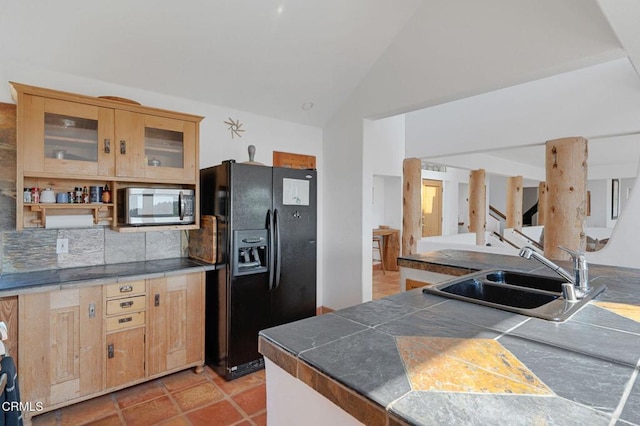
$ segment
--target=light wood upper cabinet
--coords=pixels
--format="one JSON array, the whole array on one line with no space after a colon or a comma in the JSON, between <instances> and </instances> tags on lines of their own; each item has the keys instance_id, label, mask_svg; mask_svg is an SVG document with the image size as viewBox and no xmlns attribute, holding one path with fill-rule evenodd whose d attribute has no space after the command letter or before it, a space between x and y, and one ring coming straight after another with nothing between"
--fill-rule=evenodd
<instances>
[{"instance_id":1,"label":"light wood upper cabinet","mask_svg":"<svg viewBox=\"0 0 640 426\"><path fill-rule=\"evenodd\" d=\"M53 175L78 175L95 178L99 176L110 177L114 172L114 156L110 145L113 138L114 110L90 105L59 100L37 96L25 95L22 100L22 121L25 125L20 128L21 135L19 148L25 173L47 173Z\"/></svg>"},{"instance_id":2,"label":"light wood upper cabinet","mask_svg":"<svg viewBox=\"0 0 640 426\"><path fill-rule=\"evenodd\" d=\"M148 375L151 376L196 363L204 363L204 273L193 273L184 275L171 276L149 280L148 316L149 315L147 334L148 354Z\"/></svg>"},{"instance_id":3,"label":"light wood upper cabinet","mask_svg":"<svg viewBox=\"0 0 640 426\"><path fill-rule=\"evenodd\" d=\"M116 189L129 186L155 186L194 189L197 196L199 192L199 123L203 117L142 106L134 102L85 96L15 83L11 83L12 95L17 104L17 123L16 230L46 226L46 215L93 213L96 226L109 221L113 229L131 231L136 229L118 225L113 203L117 203ZM111 205L98 204L100 208L83 206L33 205L24 202L22 196L24 188L51 188L56 192L67 192L78 186L103 186L109 184L112 192ZM172 226L171 229L193 229L199 227L199 216L194 224ZM200 206L196 196L196 212Z\"/></svg>"},{"instance_id":4,"label":"light wood upper cabinet","mask_svg":"<svg viewBox=\"0 0 640 426\"><path fill-rule=\"evenodd\" d=\"M116 157L116 176L121 177L130 177L164 179L183 181L195 181L197 177L196 158L196 125L192 122L125 111L116 111L116 139L118 146L118 153Z\"/></svg>"}]
</instances>

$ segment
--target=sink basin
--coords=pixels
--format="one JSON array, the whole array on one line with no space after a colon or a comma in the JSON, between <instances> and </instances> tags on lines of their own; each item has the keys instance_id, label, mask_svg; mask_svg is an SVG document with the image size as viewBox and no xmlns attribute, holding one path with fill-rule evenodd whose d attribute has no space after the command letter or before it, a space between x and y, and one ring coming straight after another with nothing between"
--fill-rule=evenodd
<instances>
[{"instance_id":1,"label":"sink basin","mask_svg":"<svg viewBox=\"0 0 640 426\"><path fill-rule=\"evenodd\" d=\"M452 294L476 300L480 300L497 304L512 306L516 308L530 309L539 307L548 303L558 298L559 294L549 294L534 292L523 290L509 286L498 285L477 279L469 279L464 281L451 284L441 288L441 291Z\"/></svg>"},{"instance_id":2,"label":"sink basin","mask_svg":"<svg viewBox=\"0 0 640 426\"><path fill-rule=\"evenodd\" d=\"M524 315L555 321L564 321L576 312L589 301L607 288L604 284L595 285L586 297L575 302L566 301L562 296L562 284L567 282L560 277L554 278L548 276L501 270L485 270L459 277L440 284L424 288L424 292L500 309Z\"/></svg>"},{"instance_id":3,"label":"sink basin","mask_svg":"<svg viewBox=\"0 0 640 426\"><path fill-rule=\"evenodd\" d=\"M517 286L542 290L560 293L562 292L562 284L567 282L566 280L560 277L550 277L525 273L499 270L495 271L491 271L485 274L486 280L497 283L508 284Z\"/></svg>"}]
</instances>

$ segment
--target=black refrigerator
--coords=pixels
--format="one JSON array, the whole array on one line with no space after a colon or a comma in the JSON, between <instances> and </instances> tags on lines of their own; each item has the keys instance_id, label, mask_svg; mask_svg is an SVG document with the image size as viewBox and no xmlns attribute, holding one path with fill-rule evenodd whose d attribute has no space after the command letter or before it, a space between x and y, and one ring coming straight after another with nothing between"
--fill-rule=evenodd
<instances>
[{"instance_id":1,"label":"black refrigerator","mask_svg":"<svg viewBox=\"0 0 640 426\"><path fill-rule=\"evenodd\" d=\"M316 315L316 262L317 174L315 170L305 170L244 164L229 160L219 165L201 170L201 214L215 215L217 220L216 270L206 272L206 297L205 362L228 381L262 368L265 362L258 352L258 332L263 329Z\"/></svg>"}]
</instances>

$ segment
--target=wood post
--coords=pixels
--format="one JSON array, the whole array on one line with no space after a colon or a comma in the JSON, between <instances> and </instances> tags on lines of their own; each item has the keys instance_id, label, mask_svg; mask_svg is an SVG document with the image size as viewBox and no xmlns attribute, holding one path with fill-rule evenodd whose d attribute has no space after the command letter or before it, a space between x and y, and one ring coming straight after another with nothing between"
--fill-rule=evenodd
<instances>
[{"instance_id":1,"label":"wood post","mask_svg":"<svg viewBox=\"0 0 640 426\"><path fill-rule=\"evenodd\" d=\"M505 227L511 228L522 231L523 211L522 213L523 205L523 176L515 176L507 178L506 220Z\"/></svg>"},{"instance_id":2,"label":"wood post","mask_svg":"<svg viewBox=\"0 0 640 426\"><path fill-rule=\"evenodd\" d=\"M486 196L485 173L484 169L470 171L469 188L469 232L476 232L476 245L485 245L486 218Z\"/></svg>"},{"instance_id":3,"label":"wood post","mask_svg":"<svg viewBox=\"0 0 640 426\"><path fill-rule=\"evenodd\" d=\"M421 170L421 160L416 158L408 158L403 161L403 213L402 236L402 256L417 254L417 242L421 237L421 183L422 179Z\"/></svg>"},{"instance_id":4,"label":"wood post","mask_svg":"<svg viewBox=\"0 0 640 426\"><path fill-rule=\"evenodd\" d=\"M546 182L540 182L538 189L538 215L537 226L543 226L545 221L545 217L546 199L546 192L547 194L546 186Z\"/></svg>"},{"instance_id":5,"label":"wood post","mask_svg":"<svg viewBox=\"0 0 640 426\"><path fill-rule=\"evenodd\" d=\"M562 246L575 251L585 251L586 247L586 195L588 144L587 140L581 137L574 137L546 141L546 206L544 214L545 225L544 234L544 252L546 257L557 260L569 260L571 256L556 247Z\"/></svg>"}]
</instances>

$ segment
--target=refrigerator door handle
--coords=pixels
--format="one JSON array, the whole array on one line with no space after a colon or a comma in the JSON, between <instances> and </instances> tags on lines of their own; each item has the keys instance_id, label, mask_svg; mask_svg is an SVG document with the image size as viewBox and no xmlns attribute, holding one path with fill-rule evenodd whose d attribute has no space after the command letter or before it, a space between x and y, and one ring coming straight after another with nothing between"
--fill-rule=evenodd
<instances>
[{"instance_id":1,"label":"refrigerator door handle","mask_svg":"<svg viewBox=\"0 0 640 426\"><path fill-rule=\"evenodd\" d=\"M269 254L268 252L269 260L269 281L268 279L269 290L272 290L274 287L274 278L275 258L274 245L275 247L274 236L274 222L272 212L270 208L267 213L267 223L269 235Z\"/></svg>"},{"instance_id":2,"label":"refrigerator door handle","mask_svg":"<svg viewBox=\"0 0 640 426\"><path fill-rule=\"evenodd\" d=\"M274 288L278 288L280 284L281 274L281 251L280 230L280 226L279 213L278 209L274 209L274 225L275 231L276 249L275 282Z\"/></svg>"}]
</instances>

